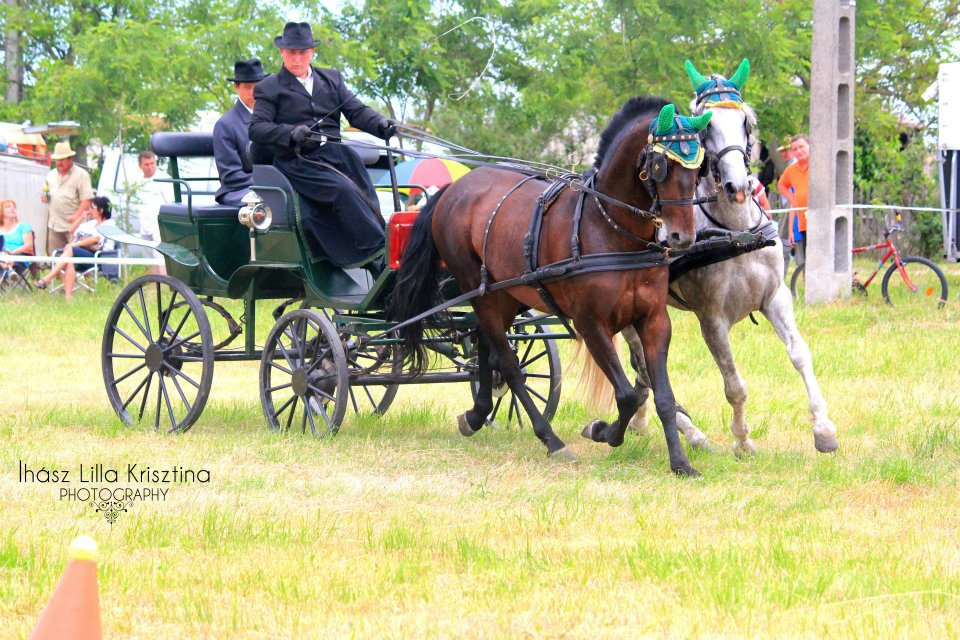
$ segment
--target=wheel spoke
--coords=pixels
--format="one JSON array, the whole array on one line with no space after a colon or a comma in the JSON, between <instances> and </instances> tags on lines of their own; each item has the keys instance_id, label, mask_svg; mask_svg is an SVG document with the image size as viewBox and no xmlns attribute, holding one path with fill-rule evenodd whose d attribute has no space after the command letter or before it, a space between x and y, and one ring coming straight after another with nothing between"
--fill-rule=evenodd
<instances>
[{"instance_id":1,"label":"wheel spoke","mask_svg":"<svg viewBox=\"0 0 960 640\"><path fill-rule=\"evenodd\" d=\"M192 410L192 406L185 395L179 382L176 376L172 376L171 379L174 384L183 403L186 407L188 415Z\"/></svg>"},{"instance_id":2,"label":"wheel spoke","mask_svg":"<svg viewBox=\"0 0 960 640\"><path fill-rule=\"evenodd\" d=\"M292 387L292 383L286 383L264 389L265 391L271 393L283 389Z\"/></svg>"},{"instance_id":3,"label":"wheel spoke","mask_svg":"<svg viewBox=\"0 0 960 640\"><path fill-rule=\"evenodd\" d=\"M315 436L317 435L317 431L316 424L313 417L313 410L310 404L309 400L304 402L305 408L305 412L309 420L310 425L312 434ZM318 406L321 404L317 402Z\"/></svg>"},{"instance_id":4,"label":"wheel spoke","mask_svg":"<svg viewBox=\"0 0 960 640\"><path fill-rule=\"evenodd\" d=\"M121 382L142 369L148 365L144 362L129 371L119 378L115 379L113 384L116 386L120 384Z\"/></svg>"},{"instance_id":5,"label":"wheel spoke","mask_svg":"<svg viewBox=\"0 0 960 640\"><path fill-rule=\"evenodd\" d=\"M548 379L552 379L552 376L550 374L538 373L529 373L529 372L525 374L527 378Z\"/></svg>"},{"instance_id":6,"label":"wheel spoke","mask_svg":"<svg viewBox=\"0 0 960 640\"><path fill-rule=\"evenodd\" d=\"M142 352L146 354L146 348L142 346L134 340L118 327L114 326L113 328L115 332L119 334L123 337Z\"/></svg>"},{"instance_id":7,"label":"wheel spoke","mask_svg":"<svg viewBox=\"0 0 960 640\"><path fill-rule=\"evenodd\" d=\"M528 357L534 345L534 341L530 339L527 343L522 357L519 358L519 365L521 368L534 361L527 361L527 357Z\"/></svg>"},{"instance_id":8,"label":"wheel spoke","mask_svg":"<svg viewBox=\"0 0 960 640\"><path fill-rule=\"evenodd\" d=\"M199 384L181 371L169 364L168 362L164 361L162 365L168 369L172 374L184 378L188 382L199 390L201 388Z\"/></svg>"},{"instance_id":9,"label":"wheel spoke","mask_svg":"<svg viewBox=\"0 0 960 640\"><path fill-rule=\"evenodd\" d=\"M490 414L490 417L493 418L496 416L500 407L504 396L500 396L502 397L497 398L493 408Z\"/></svg>"},{"instance_id":10,"label":"wheel spoke","mask_svg":"<svg viewBox=\"0 0 960 640\"><path fill-rule=\"evenodd\" d=\"M176 430L178 425L169 396L163 376L161 375L158 379L159 385L164 399L168 414L171 420L171 430Z\"/></svg>"},{"instance_id":11,"label":"wheel spoke","mask_svg":"<svg viewBox=\"0 0 960 640\"><path fill-rule=\"evenodd\" d=\"M301 432L305 434L306 427L307 421L307 414L309 413L308 402L305 398L303 402L304 406L304 411L301 423Z\"/></svg>"},{"instance_id":12,"label":"wheel spoke","mask_svg":"<svg viewBox=\"0 0 960 640\"><path fill-rule=\"evenodd\" d=\"M523 367L528 367L535 362L548 354L548 352L545 348L545 350L537 354L537 355L530 359L522 362L520 366Z\"/></svg>"},{"instance_id":13,"label":"wheel spoke","mask_svg":"<svg viewBox=\"0 0 960 640\"><path fill-rule=\"evenodd\" d=\"M166 309L161 315L161 320L160 327L158 330L158 341L162 336L167 327L174 309L174 304L178 293L175 288L172 292L169 304ZM158 296L158 309L159 311L160 301ZM159 297L159 290L158 295Z\"/></svg>"},{"instance_id":14,"label":"wheel spoke","mask_svg":"<svg viewBox=\"0 0 960 640\"><path fill-rule=\"evenodd\" d=\"M165 353L173 349L178 347L192 339L197 336L200 335L200 331L197 331L192 334L169 344L163 349L164 354Z\"/></svg>"},{"instance_id":15,"label":"wheel spoke","mask_svg":"<svg viewBox=\"0 0 960 640\"><path fill-rule=\"evenodd\" d=\"M360 413L360 411L355 395L353 386L348 387L348 392L353 408L356 413Z\"/></svg>"},{"instance_id":16,"label":"wheel spoke","mask_svg":"<svg viewBox=\"0 0 960 640\"><path fill-rule=\"evenodd\" d=\"M157 399L155 416L154 425L154 430L159 430L160 419L162 404L162 395L161 391L162 387L162 380L158 380L158 384ZM158 378L162 378L162 375L158 375Z\"/></svg>"},{"instance_id":17,"label":"wheel spoke","mask_svg":"<svg viewBox=\"0 0 960 640\"><path fill-rule=\"evenodd\" d=\"M126 301L123 302L123 307L131 318L141 331L148 340L152 342L152 339L148 331L130 309Z\"/></svg>"},{"instance_id":18,"label":"wheel spoke","mask_svg":"<svg viewBox=\"0 0 960 640\"><path fill-rule=\"evenodd\" d=\"M193 315L192 311L188 306L176 329L170 334L170 339L175 340L185 325L187 320ZM187 338L182 341L188 341L191 338ZM199 335L199 330L198 332L193 335ZM172 309L170 313L172 317Z\"/></svg>"},{"instance_id":19,"label":"wheel spoke","mask_svg":"<svg viewBox=\"0 0 960 640\"><path fill-rule=\"evenodd\" d=\"M277 344L290 369L287 373L291 375L293 370L298 368L291 359L279 335L277 338ZM294 348L295 339L291 337L291 348ZM271 364L282 369L271 360ZM286 335L286 330L284 332Z\"/></svg>"},{"instance_id":20,"label":"wheel spoke","mask_svg":"<svg viewBox=\"0 0 960 640\"><path fill-rule=\"evenodd\" d=\"M274 361L270 359L269 364L270 366L279 370L288 375L293 375L293 371L289 370L278 364Z\"/></svg>"},{"instance_id":21,"label":"wheel spoke","mask_svg":"<svg viewBox=\"0 0 960 640\"><path fill-rule=\"evenodd\" d=\"M153 374L151 372L134 390L129 398L122 404L121 409L126 411L126 408L130 403L138 394L138 393L148 382L150 378ZM114 386L116 389L116 382L114 382ZM142 412L141 415L142 418Z\"/></svg>"},{"instance_id":22,"label":"wheel spoke","mask_svg":"<svg viewBox=\"0 0 960 640\"><path fill-rule=\"evenodd\" d=\"M148 377L145 391L140 406L138 420L141 421L143 420L143 416L152 383L154 372L151 372Z\"/></svg>"},{"instance_id":23,"label":"wheel spoke","mask_svg":"<svg viewBox=\"0 0 960 640\"><path fill-rule=\"evenodd\" d=\"M297 395L292 395L280 408L275 410L271 416L274 420L292 403L297 399ZM289 429L289 422L288 427Z\"/></svg>"},{"instance_id":24,"label":"wheel spoke","mask_svg":"<svg viewBox=\"0 0 960 640\"><path fill-rule=\"evenodd\" d=\"M542 395L530 386L525 384L524 386L529 393L530 393L540 400L545 404L549 401Z\"/></svg>"},{"instance_id":25,"label":"wheel spoke","mask_svg":"<svg viewBox=\"0 0 960 640\"><path fill-rule=\"evenodd\" d=\"M140 301L143 314L144 322L146 327L148 339L153 342L151 327L149 319L149 315L147 312L145 299L143 291L144 287L140 286L137 290Z\"/></svg>"},{"instance_id":26,"label":"wheel spoke","mask_svg":"<svg viewBox=\"0 0 960 640\"><path fill-rule=\"evenodd\" d=\"M328 400L336 402L336 400L334 396L322 390L311 384L308 384L308 389Z\"/></svg>"},{"instance_id":27,"label":"wheel spoke","mask_svg":"<svg viewBox=\"0 0 960 640\"><path fill-rule=\"evenodd\" d=\"M134 354L112 353L107 353L105 357L116 358L143 359L143 354Z\"/></svg>"}]
</instances>

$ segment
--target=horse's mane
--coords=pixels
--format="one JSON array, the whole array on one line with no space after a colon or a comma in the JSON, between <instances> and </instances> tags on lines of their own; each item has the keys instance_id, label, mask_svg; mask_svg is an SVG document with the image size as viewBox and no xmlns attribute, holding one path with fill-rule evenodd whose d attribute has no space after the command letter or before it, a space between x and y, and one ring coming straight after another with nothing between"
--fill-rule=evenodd
<instances>
[{"instance_id":1,"label":"horse's mane","mask_svg":"<svg viewBox=\"0 0 960 640\"><path fill-rule=\"evenodd\" d=\"M615 114L600 136L598 147L594 160L593 166L599 169L606 155L621 132L642 115L659 112L669 102L663 98L651 96L645 97L634 97L626 101L619 111Z\"/></svg>"}]
</instances>

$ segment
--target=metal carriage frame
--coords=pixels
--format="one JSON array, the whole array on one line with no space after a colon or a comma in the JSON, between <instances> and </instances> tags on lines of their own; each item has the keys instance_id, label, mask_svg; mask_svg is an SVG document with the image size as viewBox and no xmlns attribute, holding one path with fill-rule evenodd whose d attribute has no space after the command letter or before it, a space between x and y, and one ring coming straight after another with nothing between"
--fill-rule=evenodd
<instances>
[{"instance_id":1,"label":"metal carriage frame","mask_svg":"<svg viewBox=\"0 0 960 640\"><path fill-rule=\"evenodd\" d=\"M384 318L384 308L395 283L396 271L388 267L374 279L362 265L343 269L323 260L311 260L300 224L302 203L284 175L264 160L252 164L254 191L262 201L255 207L201 206L194 199L204 194L190 184L212 178L180 175L180 158L213 156L212 135L199 133L158 133L151 139L154 152L169 159L175 202L161 206L158 218L163 241L154 248L163 255L168 276L146 275L131 281L118 296L108 315L102 342L103 376L110 404L123 421L175 432L188 430L201 415L211 391L214 361L260 361L260 399L269 428L280 431L299 429L320 436L337 433L349 408L358 413L384 414L402 384L470 382L476 392L476 323L473 311L459 305L429 318L427 343L442 365L416 377L404 371L392 323ZM517 318L509 336L528 378L528 388L548 420L556 413L561 391L561 368L556 339L572 337L555 317L528 311ZM520 408L506 384L495 378L496 403L489 420L523 424ZM261 347L256 338L257 301L280 300L273 314L275 322ZM386 165L392 169L392 153L355 147L368 166ZM242 300L244 312L238 322L215 298ZM215 343L208 314L220 316L229 334ZM443 299L453 300L460 292L451 278L440 286ZM391 246L391 235L403 233L403 225L388 225L386 248ZM130 235L115 239L137 244ZM231 346L242 335L242 346Z\"/></svg>"}]
</instances>

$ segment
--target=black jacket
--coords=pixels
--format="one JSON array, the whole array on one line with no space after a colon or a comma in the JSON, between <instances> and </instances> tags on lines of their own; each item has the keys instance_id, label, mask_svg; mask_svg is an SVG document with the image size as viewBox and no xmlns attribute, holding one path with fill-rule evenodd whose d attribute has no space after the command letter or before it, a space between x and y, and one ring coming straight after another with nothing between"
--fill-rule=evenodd
<instances>
[{"instance_id":1,"label":"black jacket","mask_svg":"<svg viewBox=\"0 0 960 640\"><path fill-rule=\"evenodd\" d=\"M379 137L379 124L385 117L365 105L347 88L338 70L312 67L314 77L313 95L308 94L297 78L282 66L279 72L266 78L257 84L254 90L256 102L249 128L249 138L257 143L276 147L278 155L292 156L290 149L290 134L294 127L302 124L311 125L323 118L317 129L322 133L336 137L340 136L340 118L342 113L352 126ZM310 145L304 145L304 151L310 151Z\"/></svg>"},{"instance_id":2,"label":"black jacket","mask_svg":"<svg viewBox=\"0 0 960 640\"><path fill-rule=\"evenodd\" d=\"M216 201L222 204L239 204L239 199L252 185L252 173L244 172L241 162L241 156L249 142L248 130L251 114L238 99L233 108L221 117L214 126L213 135L214 154L221 185L216 194Z\"/></svg>"}]
</instances>

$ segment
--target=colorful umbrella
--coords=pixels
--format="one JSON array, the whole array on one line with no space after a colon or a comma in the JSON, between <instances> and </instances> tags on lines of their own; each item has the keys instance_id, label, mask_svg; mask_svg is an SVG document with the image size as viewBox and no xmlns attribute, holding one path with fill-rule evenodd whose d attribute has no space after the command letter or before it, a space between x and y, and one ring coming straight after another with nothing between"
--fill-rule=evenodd
<instances>
[{"instance_id":1,"label":"colorful umbrella","mask_svg":"<svg viewBox=\"0 0 960 640\"><path fill-rule=\"evenodd\" d=\"M424 159L413 159L398 163L395 168L398 184L418 185L428 188L432 187L440 188L456 180L469 172L470 168L456 161L436 158L428 158ZM389 172L378 180L378 185L391 185L390 176Z\"/></svg>"}]
</instances>

